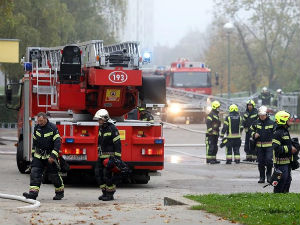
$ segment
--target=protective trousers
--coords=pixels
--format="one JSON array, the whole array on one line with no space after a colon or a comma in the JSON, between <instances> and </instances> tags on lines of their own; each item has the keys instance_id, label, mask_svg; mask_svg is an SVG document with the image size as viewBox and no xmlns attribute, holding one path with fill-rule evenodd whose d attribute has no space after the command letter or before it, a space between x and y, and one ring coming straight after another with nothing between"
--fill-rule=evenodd
<instances>
[{"instance_id":1,"label":"protective trousers","mask_svg":"<svg viewBox=\"0 0 300 225\"><path fill-rule=\"evenodd\" d=\"M42 180L43 173L46 168L46 170L48 175L55 187L55 193L58 194L56 193L62 194L64 191L64 186L63 181L59 173L56 163L54 161L51 165L48 161L48 159L39 159L35 157L34 157L31 164L30 185L30 190L28 191L35 193L37 197L39 191Z\"/></svg>"},{"instance_id":2,"label":"protective trousers","mask_svg":"<svg viewBox=\"0 0 300 225\"><path fill-rule=\"evenodd\" d=\"M277 185L277 186L274 187L274 193L288 193L291 183L292 179L291 174L291 169L289 164L284 164L286 165L275 165L275 168L280 170L282 172L282 176Z\"/></svg>"},{"instance_id":3,"label":"protective trousers","mask_svg":"<svg viewBox=\"0 0 300 225\"><path fill-rule=\"evenodd\" d=\"M209 163L212 161L216 160L216 155L218 151L218 135L207 135L206 138L206 162Z\"/></svg>"},{"instance_id":4,"label":"protective trousers","mask_svg":"<svg viewBox=\"0 0 300 225\"><path fill-rule=\"evenodd\" d=\"M246 154L246 159L249 161L256 160L257 156L256 158L256 152L254 144L252 140L250 140L251 134L250 130L249 132L246 132L245 139L245 143L244 150Z\"/></svg>"},{"instance_id":5,"label":"protective trousers","mask_svg":"<svg viewBox=\"0 0 300 225\"><path fill-rule=\"evenodd\" d=\"M256 147L258 163L258 167L260 175L260 179L265 180L265 169L268 181L271 177L272 170L273 164L273 151L272 147Z\"/></svg>"},{"instance_id":6,"label":"protective trousers","mask_svg":"<svg viewBox=\"0 0 300 225\"><path fill-rule=\"evenodd\" d=\"M232 161L232 151L234 154L234 160L236 163L240 163L240 149L239 151L241 144L241 138L228 138L228 142L226 146L226 163L231 163Z\"/></svg>"},{"instance_id":7,"label":"protective trousers","mask_svg":"<svg viewBox=\"0 0 300 225\"><path fill-rule=\"evenodd\" d=\"M95 169L95 177L98 185L104 194L112 195L115 193L116 189L116 178L111 170L107 169L103 164L104 158L98 158L98 160Z\"/></svg>"}]
</instances>

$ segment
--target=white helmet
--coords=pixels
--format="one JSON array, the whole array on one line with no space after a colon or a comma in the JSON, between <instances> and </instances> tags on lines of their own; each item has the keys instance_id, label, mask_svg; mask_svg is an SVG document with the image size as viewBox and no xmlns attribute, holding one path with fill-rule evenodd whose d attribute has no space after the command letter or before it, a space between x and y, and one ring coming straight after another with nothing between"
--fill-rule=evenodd
<instances>
[{"instance_id":1,"label":"white helmet","mask_svg":"<svg viewBox=\"0 0 300 225\"><path fill-rule=\"evenodd\" d=\"M262 90L263 92L267 92L268 88L267 90L267 87L263 87Z\"/></svg>"},{"instance_id":2,"label":"white helmet","mask_svg":"<svg viewBox=\"0 0 300 225\"><path fill-rule=\"evenodd\" d=\"M258 115L267 115L267 107L263 105L264 106L261 106L258 110Z\"/></svg>"},{"instance_id":3,"label":"white helmet","mask_svg":"<svg viewBox=\"0 0 300 225\"><path fill-rule=\"evenodd\" d=\"M102 120L107 121L111 118L109 118L109 114L107 110L105 109L101 109L99 110L95 113L94 120L104 119Z\"/></svg>"},{"instance_id":4,"label":"white helmet","mask_svg":"<svg viewBox=\"0 0 300 225\"><path fill-rule=\"evenodd\" d=\"M282 92L282 89L278 89L275 91L279 94L283 93Z\"/></svg>"}]
</instances>

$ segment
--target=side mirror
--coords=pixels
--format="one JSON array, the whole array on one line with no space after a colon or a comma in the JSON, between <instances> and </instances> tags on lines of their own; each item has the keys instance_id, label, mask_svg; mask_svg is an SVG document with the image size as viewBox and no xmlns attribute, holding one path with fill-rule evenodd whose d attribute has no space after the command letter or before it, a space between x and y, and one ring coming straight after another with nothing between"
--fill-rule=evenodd
<instances>
[{"instance_id":1,"label":"side mirror","mask_svg":"<svg viewBox=\"0 0 300 225\"><path fill-rule=\"evenodd\" d=\"M5 89L6 101L6 107L9 109L15 110L19 110L21 105L21 97L22 87L22 83L9 83L11 84L7 84Z\"/></svg>"},{"instance_id":2,"label":"side mirror","mask_svg":"<svg viewBox=\"0 0 300 225\"><path fill-rule=\"evenodd\" d=\"M8 104L12 104L12 87L9 83L6 87L5 91L6 97L6 103Z\"/></svg>"}]
</instances>

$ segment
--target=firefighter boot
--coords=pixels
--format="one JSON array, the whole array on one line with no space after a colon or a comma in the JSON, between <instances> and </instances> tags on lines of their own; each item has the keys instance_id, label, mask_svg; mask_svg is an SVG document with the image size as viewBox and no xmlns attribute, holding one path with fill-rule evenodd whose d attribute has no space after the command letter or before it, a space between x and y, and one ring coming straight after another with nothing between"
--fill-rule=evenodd
<instances>
[{"instance_id":1,"label":"firefighter boot","mask_svg":"<svg viewBox=\"0 0 300 225\"><path fill-rule=\"evenodd\" d=\"M211 159L210 164L219 164L221 162L215 159L213 160L212 161Z\"/></svg>"},{"instance_id":2,"label":"firefighter boot","mask_svg":"<svg viewBox=\"0 0 300 225\"><path fill-rule=\"evenodd\" d=\"M110 201L114 200L114 196L113 198L114 192L106 192L106 196L104 196L102 197L102 201Z\"/></svg>"},{"instance_id":3,"label":"firefighter boot","mask_svg":"<svg viewBox=\"0 0 300 225\"><path fill-rule=\"evenodd\" d=\"M103 198L106 198L107 194L106 190L102 190L102 195L98 197L99 200L103 200Z\"/></svg>"},{"instance_id":4,"label":"firefighter boot","mask_svg":"<svg viewBox=\"0 0 300 225\"><path fill-rule=\"evenodd\" d=\"M272 169L272 165L270 166L271 165L267 166L266 174L267 178L267 182L270 183L271 183L271 179Z\"/></svg>"},{"instance_id":5,"label":"firefighter boot","mask_svg":"<svg viewBox=\"0 0 300 225\"><path fill-rule=\"evenodd\" d=\"M259 179L258 183L265 183L265 167L262 165L258 165L260 175L260 179Z\"/></svg>"},{"instance_id":6,"label":"firefighter boot","mask_svg":"<svg viewBox=\"0 0 300 225\"><path fill-rule=\"evenodd\" d=\"M58 191L60 192L56 192L54 198L53 196L53 200L61 200L64 196L64 191Z\"/></svg>"},{"instance_id":7,"label":"firefighter boot","mask_svg":"<svg viewBox=\"0 0 300 225\"><path fill-rule=\"evenodd\" d=\"M23 194L24 197L28 199L31 199L36 200L37 196L38 196L38 192L29 191L29 193L25 192Z\"/></svg>"}]
</instances>

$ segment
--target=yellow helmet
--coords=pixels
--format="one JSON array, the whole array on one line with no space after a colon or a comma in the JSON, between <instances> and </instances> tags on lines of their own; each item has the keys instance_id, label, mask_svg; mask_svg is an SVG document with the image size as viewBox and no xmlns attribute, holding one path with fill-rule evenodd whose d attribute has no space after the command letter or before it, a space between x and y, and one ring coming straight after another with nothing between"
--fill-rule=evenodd
<instances>
[{"instance_id":1,"label":"yellow helmet","mask_svg":"<svg viewBox=\"0 0 300 225\"><path fill-rule=\"evenodd\" d=\"M284 111L280 111L276 113L275 116L275 122L280 125L285 125L290 118L290 114L288 112Z\"/></svg>"},{"instance_id":2,"label":"yellow helmet","mask_svg":"<svg viewBox=\"0 0 300 225\"><path fill-rule=\"evenodd\" d=\"M216 101L213 101L211 105L212 109L218 109L220 106L220 102L215 100Z\"/></svg>"},{"instance_id":3,"label":"yellow helmet","mask_svg":"<svg viewBox=\"0 0 300 225\"><path fill-rule=\"evenodd\" d=\"M255 102L252 100L248 100L247 102L247 106L248 105L252 104L254 108L255 106Z\"/></svg>"},{"instance_id":4,"label":"yellow helmet","mask_svg":"<svg viewBox=\"0 0 300 225\"><path fill-rule=\"evenodd\" d=\"M229 112L233 112L234 111L238 112L238 106L234 104L232 104L231 106L230 104L229 111Z\"/></svg>"}]
</instances>

